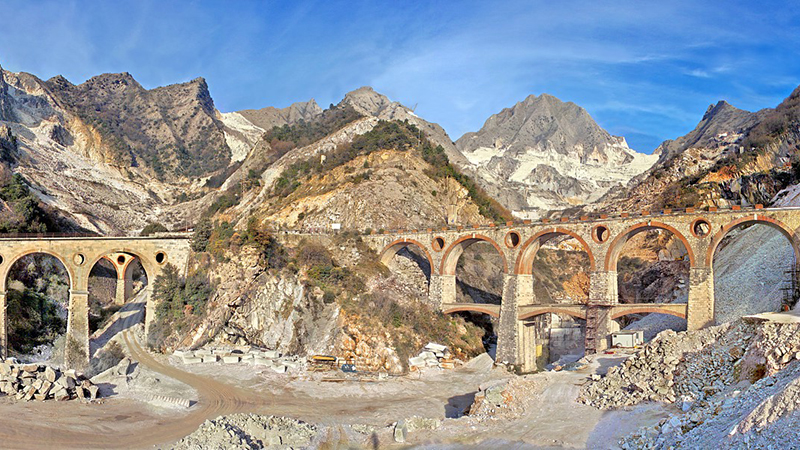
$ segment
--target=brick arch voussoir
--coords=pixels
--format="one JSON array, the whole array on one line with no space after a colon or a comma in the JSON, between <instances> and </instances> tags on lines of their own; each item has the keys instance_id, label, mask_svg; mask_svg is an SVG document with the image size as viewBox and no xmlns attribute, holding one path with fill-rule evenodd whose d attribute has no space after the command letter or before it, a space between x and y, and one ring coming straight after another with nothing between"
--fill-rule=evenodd
<instances>
[{"instance_id":1,"label":"brick arch voussoir","mask_svg":"<svg viewBox=\"0 0 800 450\"><path fill-rule=\"evenodd\" d=\"M386 246L381 252L379 256L379 261L383 261L383 259L388 253L393 252L392 257L403 248L409 245L415 245L423 251L429 263L432 274L435 273L435 265L432 257L426 246L415 240L411 239L397 239Z\"/></svg>"},{"instance_id":2,"label":"brick arch voussoir","mask_svg":"<svg viewBox=\"0 0 800 450\"><path fill-rule=\"evenodd\" d=\"M617 265L618 254L622 247L627 242L628 238L641 231L645 231L651 229L663 229L670 232L681 241L689 257L690 267L696 267L696 259L691 245L686 237L679 231L675 228L662 222L652 221L638 223L632 226L617 235L610 244L605 259L605 271L616 271Z\"/></svg>"},{"instance_id":3,"label":"brick arch voussoir","mask_svg":"<svg viewBox=\"0 0 800 450\"><path fill-rule=\"evenodd\" d=\"M593 253L587 242L579 235L573 231L562 228L554 228L556 229L544 230L539 232L527 240L521 248L515 264L514 273L528 275L532 274L532 259L536 254L528 254L532 244L546 235L556 235L558 234L567 235L577 240L588 254L590 266L590 271L595 271L596 267L595 258Z\"/></svg>"},{"instance_id":4,"label":"brick arch voussoir","mask_svg":"<svg viewBox=\"0 0 800 450\"><path fill-rule=\"evenodd\" d=\"M800 244L798 241L798 235L789 227L779 220L762 215L757 215L754 217L746 217L734 220L723 226L721 230L714 235L705 256L705 261L706 267L712 267L713 261L718 245L727 234L733 229L740 225L751 223L762 223L771 226L781 232L790 242L795 253L796 262L800 262Z\"/></svg>"},{"instance_id":5,"label":"brick arch voussoir","mask_svg":"<svg viewBox=\"0 0 800 450\"><path fill-rule=\"evenodd\" d=\"M686 314L674 310L656 307L639 307L637 308L624 309L618 312L613 313L611 317L613 319L617 319L631 314L654 313L667 314L681 318L686 320Z\"/></svg>"},{"instance_id":6,"label":"brick arch voussoir","mask_svg":"<svg viewBox=\"0 0 800 450\"><path fill-rule=\"evenodd\" d=\"M531 311L525 313L519 316L518 320L523 320L535 317L541 315L549 313L558 314L563 314L571 316L579 319L586 320L587 318L587 312L578 312L570 310L553 308L542 308Z\"/></svg>"},{"instance_id":7,"label":"brick arch voussoir","mask_svg":"<svg viewBox=\"0 0 800 450\"><path fill-rule=\"evenodd\" d=\"M499 319L499 314L489 309L478 306L458 306L460 307L449 308L443 311L443 314L450 314L458 312L474 312L483 313Z\"/></svg>"},{"instance_id":8,"label":"brick arch voussoir","mask_svg":"<svg viewBox=\"0 0 800 450\"><path fill-rule=\"evenodd\" d=\"M469 235L463 236L452 243L445 252L442 258L439 273L442 275L455 275L455 270L451 273L446 273L450 256L453 250L467 241L485 241L491 244L496 249L502 260L503 264L503 272L508 275L508 266L505 254L500 246L491 238L487 236L479 234L471 234ZM455 262L452 266L455 268Z\"/></svg>"}]
</instances>

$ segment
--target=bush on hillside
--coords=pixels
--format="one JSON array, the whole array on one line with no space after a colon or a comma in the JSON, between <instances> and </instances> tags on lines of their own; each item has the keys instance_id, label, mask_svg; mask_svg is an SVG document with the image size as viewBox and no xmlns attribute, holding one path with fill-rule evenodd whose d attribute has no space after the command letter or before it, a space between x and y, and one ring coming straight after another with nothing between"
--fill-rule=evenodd
<instances>
[{"instance_id":1,"label":"bush on hillside","mask_svg":"<svg viewBox=\"0 0 800 450\"><path fill-rule=\"evenodd\" d=\"M159 223L155 223L151 222L144 227L140 233L140 236L150 236L156 233L166 232L169 231L165 226Z\"/></svg>"},{"instance_id":2,"label":"bush on hillside","mask_svg":"<svg viewBox=\"0 0 800 450\"><path fill-rule=\"evenodd\" d=\"M180 276L176 267L171 264L167 264L161 274L155 279L153 291L153 298L156 305L155 318L148 336L148 344L151 348L161 350L165 345L169 337L174 333L179 333L196 324L205 315L207 302L214 293L214 288L209 281L207 273L201 270L189 275L185 278Z\"/></svg>"}]
</instances>

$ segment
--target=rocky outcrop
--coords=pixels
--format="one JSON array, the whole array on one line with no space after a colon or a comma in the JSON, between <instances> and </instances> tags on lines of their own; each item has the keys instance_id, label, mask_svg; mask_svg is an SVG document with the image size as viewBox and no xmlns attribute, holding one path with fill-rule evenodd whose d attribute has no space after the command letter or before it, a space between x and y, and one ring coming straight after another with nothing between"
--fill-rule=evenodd
<instances>
[{"instance_id":1,"label":"rocky outcrop","mask_svg":"<svg viewBox=\"0 0 800 450\"><path fill-rule=\"evenodd\" d=\"M755 113L739 109L724 101L720 101L714 105L710 105L697 126L689 133L674 140L668 140L664 142L653 153L659 155L659 165L690 148L724 148L735 142L757 123L768 112L764 110Z\"/></svg>"},{"instance_id":2,"label":"rocky outcrop","mask_svg":"<svg viewBox=\"0 0 800 450\"><path fill-rule=\"evenodd\" d=\"M298 276L287 271L273 274L258 265L258 254L253 248L244 247L237 258L215 268L211 276L221 280L204 321L174 346L178 348L198 348L210 342L237 345L251 345L278 351L284 354L305 355L317 353L327 354L332 350L338 329L339 309L335 303L324 303L322 291L308 289Z\"/></svg>"},{"instance_id":3,"label":"rocky outcrop","mask_svg":"<svg viewBox=\"0 0 800 450\"><path fill-rule=\"evenodd\" d=\"M236 112L246 119L254 125L264 130L269 130L275 126L290 125L301 121L310 121L322 113L322 109L313 98L306 102L297 102L287 107L283 108L268 107L260 109L249 109Z\"/></svg>"},{"instance_id":4,"label":"rocky outcrop","mask_svg":"<svg viewBox=\"0 0 800 450\"><path fill-rule=\"evenodd\" d=\"M373 117L384 120L397 120L402 121L407 120L421 129L431 141L443 147L451 163L460 168L466 165L467 161L443 128L435 123L428 122L416 115L413 110L404 106L398 102L393 102L385 96L375 91L370 87L362 87L346 94L341 104L352 106L358 112L368 117Z\"/></svg>"},{"instance_id":5,"label":"rocky outcrop","mask_svg":"<svg viewBox=\"0 0 800 450\"><path fill-rule=\"evenodd\" d=\"M613 187L625 185L630 179L648 169L656 160L655 156L641 154L629 149L624 138L613 136L598 126L586 111L573 103L565 103L550 95L544 94L538 97L531 95L523 101L490 117L479 131L465 134L455 144L469 161L470 171L476 175L486 190L519 216L533 218L550 209L562 209L576 205L594 202Z\"/></svg>"},{"instance_id":6,"label":"rocky outcrop","mask_svg":"<svg viewBox=\"0 0 800 450\"><path fill-rule=\"evenodd\" d=\"M225 141L222 124L216 117L216 110L204 79L198 78L189 82L146 90L128 73L98 75L79 85L73 85L62 78L50 80L45 83L46 88L61 106L97 128L103 138L113 150L113 161L107 161L124 167L141 165L151 167L157 176L178 176L195 177L205 175L223 168L230 162L230 150Z\"/></svg>"}]
</instances>

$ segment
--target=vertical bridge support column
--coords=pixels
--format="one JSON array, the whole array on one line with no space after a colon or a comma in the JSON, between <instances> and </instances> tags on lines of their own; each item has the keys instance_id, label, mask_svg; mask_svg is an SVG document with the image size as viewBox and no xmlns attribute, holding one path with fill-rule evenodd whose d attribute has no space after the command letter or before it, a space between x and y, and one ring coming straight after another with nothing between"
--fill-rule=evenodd
<instances>
[{"instance_id":1,"label":"vertical bridge support column","mask_svg":"<svg viewBox=\"0 0 800 450\"><path fill-rule=\"evenodd\" d=\"M434 308L440 310L443 303L451 303L455 302L456 295L455 288L455 276L451 275L439 275L432 272L428 290L428 296L429 304Z\"/></svg>"},{"instance_id":2,"label":"vertical bridge support column","mask_svg":"<svg viewBox=\"0 0 800 450\"><path fill-rule=\"evenodd\" d=\"M596 353L608 348L608 336L613 332L618 330L618 326L612 318L612 306L618 303L617 280L617 271L596 271L591 273L590 284L589 302L587 310L585 345L585 352L589 354Z\"/></svg>"},{"instance_id":3,"label":"vertical bridge support column","mask_svg":"<svg viewBox=\"0 0 800 450\"><path fill-rule=\"evenodd\" d=\"M697 330L714 324L714 280L713 269L709 267L692 267L690 270L690 278L688 300L687 330Z\"/></svg>"},{"instance_id":4,"label":"vertical bridge support column","mask_svg":"<svg viewBox=\"0 0 800 450\"><path fill-rule=\"evenodd\" d=\"M514 275L504 274L503 283L502 299L501 303L499 324L497 332L498 339L496 357L496 362L505 364L514 365L518 363L519 338L521 333L521 324L518 319L517 300L515 293L516 283Z\"/></svg>"},{"instance_id":5,"label":"vertical bridge support column","mask_svg":"<svg viewBox=\"0 0 800 450\"><path fill-rule=\"evenodd\" d=\"M8 353L7 328L7 309L6 292L0 292L0 358L6 358Z\"/></svg>"},{"instance_id":6,"label":"vertical bridge support column","mask_svg":"<svg viewBox=\"0 0 800 450\"><path fill-rule=\"evenodd\" d=\"M87 369L89 362L89 335L88 312L88 291L70 289L69 294L69 312L66 337L65 354L65 363L66 367L82 370Z\"/></svg>"},{"instance_id":7,"label":"vertical bridge support column","mask_svg":"<svg viewBox=\"0 0 800 450\"><path fill-rule=\"evenodd\" d=\"M536 361L538 356L537 349L536 329L531 323L524 320L515 319L515 324L517 352L517 359L516 363L521 373L531 373L537 371ZM517 311L520 306L535 304L535 298L533 290L533 275L529 274L516 274L514 278L516 305Z\"/></svg>"}]
</instances>

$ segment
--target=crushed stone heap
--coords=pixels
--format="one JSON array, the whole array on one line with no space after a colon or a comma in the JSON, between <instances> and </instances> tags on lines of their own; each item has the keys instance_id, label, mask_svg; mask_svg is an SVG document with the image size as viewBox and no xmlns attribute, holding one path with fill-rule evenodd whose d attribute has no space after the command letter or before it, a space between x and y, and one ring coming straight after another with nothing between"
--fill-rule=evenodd
<instances>
[{"instance_id":1,"label":"crushed stone heap","mask_svg":"<svg viewBox=\"0 0 800 450\"><path fill-rule=\"evenodd\" d=\"M277 448L284 449L299 448L307 448L318 432L317 426L289 418L276 416L263 416L255 414L233 414L213 419L207 420L194 432L177 443L174 450L184 450L206 448L268 449Z\"/></svg>"},{"instance_id":2,"label":"crushed stone heap","mask_svg":"<svg viewBox=\"0 0 800 450\"><path fill-rule=\"evenodd\" d=\"M31 364L17 364L9 360L0 360L0 393L10 396L14 396L19 400L29 401L34 399L41 401L52 399L63 401L77 398L81 400L95 400L98 395L98 388L82 375L73 370L62 371L45 365Z\"/></svg>"},{"instance_id":3,"label":"crushed stone heap","mask_svg":"<svg viewBox=\"0 0 800 450\"><path fill-rule=\"evenodd\" d=\"M669 330L663 332L620 366L612 367L604 377L585 386L579 397L581 402L603 409L615 408L632 405L645 401L659 401L673 403L679 401L702 401L744 382L752 384L766 376L775 374L793 360L800 357L800 324L779 324L775 323L757 324L739 320L733 322L697 331L677 333Z\"/></svg>"}]
</instances>

